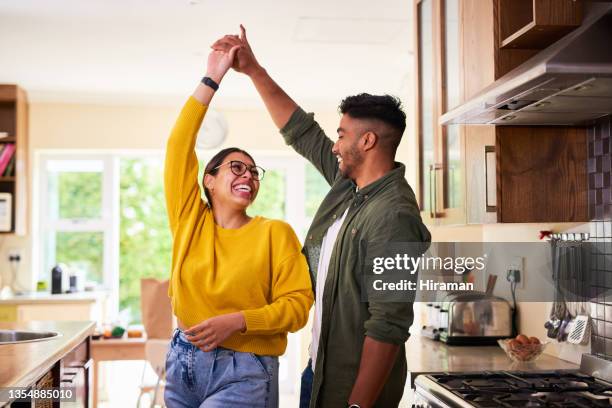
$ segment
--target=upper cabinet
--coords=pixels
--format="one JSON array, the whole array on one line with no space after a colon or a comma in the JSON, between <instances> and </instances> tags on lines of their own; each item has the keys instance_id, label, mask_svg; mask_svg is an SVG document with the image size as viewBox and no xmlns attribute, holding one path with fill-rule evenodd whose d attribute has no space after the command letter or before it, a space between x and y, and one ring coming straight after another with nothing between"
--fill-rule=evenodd
<instances>
[{"instance_id":1,"label":"upper cabinet","mask_svg":"<svg viewBox=\"0 0 612 408\"><path fill-rule=\"evenodd\" d=\"M582 1L570 0L497 0L499 4L497 10L497 21L500 33L499 40L499 47L504 48L535 49L542 49L553 43L580 25L582 18Z\"/></svg>"},{"instance_id":2,"label":"upper cabinet","mask_svg":"<svg viewBox=\"0 0 612 408\"><path fill-rule=\"evenodd\" d=\"M423 220L431 225L503 222L587 222L586 128L541 126L501 127L490 125L439 125L441 116L473 97L495 81L536 54L551 41L572 28L550 28L568 20L566 16L580 16L579 5L568 6L574 1L470 0L415 0L416 36L417 123L418 147L418 188ZM511 47L501 46L509 36L520 40ZM514 36L515 32L529 33L533 24L527 21L527 16L535 22L534 34ZM519 43L522 48L512 48ZM558 10L551 4L559 4Z\"/></svg>"},{"instance_id":3,"label":"upper cabinet","mask_svg":"<svg viewBox=\"0 0 612 408\"><path fill-rule=\"evenodd\" d=\"M24 90L15 85L0 85L0 233L14 233L20 235L27 235L28 189L27 167L28 141L28 104L26 94Z\"/></svg>"},{"instance_id":4,"label":"upper cabinet","mask_svg":"<svg viewBox=\"0 0 612 408\"><path fill-rule=\"evenodd\" d=\"M421 0L415 2L416 30L416 46L417 54L415 70L417 79L417 97L416 110L419 159L418 170L419 201L421 205L423 220L429 224L457 224L465 222L464 182L463 137L460 127L443 127L438 124L439 116L461 102L460 60L458 36L459 26L459 0Z\"/></svg>"}]
</instances>

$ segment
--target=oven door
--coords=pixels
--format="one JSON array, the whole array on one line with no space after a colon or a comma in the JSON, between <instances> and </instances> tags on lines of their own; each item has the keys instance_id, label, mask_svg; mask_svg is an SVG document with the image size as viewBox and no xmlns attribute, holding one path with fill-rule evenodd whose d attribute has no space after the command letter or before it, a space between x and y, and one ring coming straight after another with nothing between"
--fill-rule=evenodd
<instances>
[{"instance_id":1,"label":"oven door","mask_svg":"<svg viewBox=\"0 0 612 408\"><path fill-rule=\"evenodd\" d=\"M414 401L412 407L415 408L451 408L453 407L444 403L438 399L425 389L421 387L417 386L415 390L415 394Z\"/></svg>"}]
</instances>

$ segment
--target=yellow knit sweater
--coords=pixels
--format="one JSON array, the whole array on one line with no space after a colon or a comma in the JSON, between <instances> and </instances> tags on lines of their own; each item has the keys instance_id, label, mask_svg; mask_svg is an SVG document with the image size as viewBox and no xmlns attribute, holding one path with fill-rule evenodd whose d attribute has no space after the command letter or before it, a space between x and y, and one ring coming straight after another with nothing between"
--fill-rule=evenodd
<instances>
[{"instance_id":1,"label":"yellow knit sweater","mask_svg":"<svg viewBox=\"0 0 612 408\"><path fill-rule=\"evenodd\" d=\"M212 211L202 199L198 182L198 163L194 150L196 137L207 108L191 96L183 108L167 144L164 179L166 202L173 239L172 272L169 290L174 313L181 322L188 327L222 314L243 311L247 328L244 333L236 333L225 341L221 346L234 350L264 355L282 355L286 348L288 331L295 332L306 324L313 298L306 260L300 251L301 245L292 228L284 222L256 216L239 229L224 229L215 224Z\"/></svg>"}]
</instances>

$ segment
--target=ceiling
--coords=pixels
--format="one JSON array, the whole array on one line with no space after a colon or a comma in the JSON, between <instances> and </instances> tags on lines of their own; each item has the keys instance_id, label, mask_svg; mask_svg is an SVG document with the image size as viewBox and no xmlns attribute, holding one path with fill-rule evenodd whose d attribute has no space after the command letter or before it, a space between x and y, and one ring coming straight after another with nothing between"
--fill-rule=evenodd
<instances>
[{"instance_id":1,"label":"ceiling","mask_svg":"<svg viewBox=\"0 0 612 408\"><path fill-rule=\"evenodd\" d=\"M412 67L411 0L384 0L380 2L361 0L308 1L282 0L24 0L0 0L0 83L18 83L27 90L31 101L174 104L192 91L205 70L204 65L210 44L225 33L237 33L240 22L246 26L250 42L261 64L299 103L319 106L335 106L343 96L359 92L390 93L401 97L409 94ZM224 80L216 102L220 106L231 108L259 106L259 100L247 77L231 72Z\"/></svg>"}]
</instances>

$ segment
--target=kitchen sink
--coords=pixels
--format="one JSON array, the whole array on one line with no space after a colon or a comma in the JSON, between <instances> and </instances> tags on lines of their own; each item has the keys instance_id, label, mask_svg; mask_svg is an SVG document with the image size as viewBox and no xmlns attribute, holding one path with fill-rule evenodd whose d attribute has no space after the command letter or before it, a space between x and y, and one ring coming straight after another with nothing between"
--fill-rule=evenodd
<instances>
[{"instance_id":1,"label":"kitchen sink","mask_svg":"<svg viewBox=\"0 0 612 408\"><path fill-rule=\"evenodd\" d=\"M57 337L61 336L61 334L56 332L42 331L33 331L11 330L0 330L0 345L41 341L50 340Z\"/></svg>"}]
</instances>

